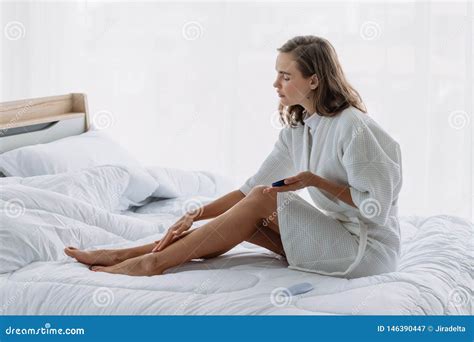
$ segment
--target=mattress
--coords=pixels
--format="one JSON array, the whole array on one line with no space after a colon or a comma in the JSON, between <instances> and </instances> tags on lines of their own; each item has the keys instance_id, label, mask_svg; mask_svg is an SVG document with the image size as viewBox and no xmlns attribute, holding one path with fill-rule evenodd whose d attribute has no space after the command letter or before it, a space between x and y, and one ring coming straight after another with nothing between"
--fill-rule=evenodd
<instances>
[{"instance_id":1,"label":"mattress","mask_svg":"<svg viewBox=\"0 0 474 342\"><path fill-rule=\"evenodd\" d=\"M284 258L263 248L244 242L217 258L206 260L196 259L183 265L167 269L163 275L148 277L134 277L90 271L87 267L64 255L57 255L47 260L35 261L0 276L0 312L4 315L464 315L472 313L471 295L472 271L472 222L452 216L441 215L429 217L401 217L402 251L398 272L348 280L288 269ZM179 217L189 201L207 203L213 199L197 196L154 201L120 215L131 219L149 223L155 228L107 231L108 237L117 236L108 245L98 229L87 231L89 238L81 247L95 248L135 246L159 239L170 225ZM199 226L207 222L203 221L195 224Z\"/></svg>"}]
</instances>

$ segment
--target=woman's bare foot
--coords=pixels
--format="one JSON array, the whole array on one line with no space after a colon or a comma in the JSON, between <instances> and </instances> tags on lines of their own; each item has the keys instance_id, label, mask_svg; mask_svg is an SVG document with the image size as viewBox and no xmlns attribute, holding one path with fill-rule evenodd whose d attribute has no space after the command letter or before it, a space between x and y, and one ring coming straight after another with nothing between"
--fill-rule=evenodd
<instances>
[{"instance_id":1,"label":"woman's bare foot","mask_svg":"<svg viewBox=\"0 0 474 342\"><path fill-rule=\"evenodd\" d=\"M144 255L129 259L115 265L106 267L102 266L92 266L91 271L111 273L116 274L121 274L133 276L146 276L159 275L163 273L156 265L157 255L160 253L152 253Z\"/></svg>"},{"instance_id":2,"label":"woman's bare foot","mask_svg":"<svg viewBox=\"0 0 474 342\"><path fill-rule=\"evenodd\" d=\"M83 251L78 249L74 247L69 246L64 249L65 254L76 259L78 261L84 264L89 265L96 265L111 266L119 263L123 261L123 258L120 257L120 253L118 251L110 250L104 250Z\"/></svg>"}]
</instances>

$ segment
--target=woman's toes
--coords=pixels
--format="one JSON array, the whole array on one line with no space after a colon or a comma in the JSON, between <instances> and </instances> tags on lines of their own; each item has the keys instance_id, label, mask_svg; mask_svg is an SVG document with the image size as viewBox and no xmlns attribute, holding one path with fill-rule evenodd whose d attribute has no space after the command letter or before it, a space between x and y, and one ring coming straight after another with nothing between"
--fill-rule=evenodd
<instances>
[{"instance_id":1,"label":"woman's toes","mask_svg":"<svg viewBox=\"0 0 474 342\"><path fill-rule=\"evenodd\" d=\"M64 250L65 254L66 254L71 257L74 257L74 252L77 250L73 247L66 247Z\"/></svg>"},{"instance_id":2,"label":"woman's toes","mask_svg":"<svg viewBox=\"0 0 474 342\"><path fill-rule=\"evenodd\" d=\"M104 267L100 266L92 266L89 268L93 271L102 271Z\"/></svg>"}]
</instances>

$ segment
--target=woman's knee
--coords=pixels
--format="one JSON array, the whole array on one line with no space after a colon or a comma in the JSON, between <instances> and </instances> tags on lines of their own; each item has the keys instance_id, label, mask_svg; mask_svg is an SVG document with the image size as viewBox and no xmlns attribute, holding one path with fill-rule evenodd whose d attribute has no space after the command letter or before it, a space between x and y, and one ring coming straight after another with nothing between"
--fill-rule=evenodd
<instances>
[{"instance_id":1,"label":"woman's knee","mask_svg":"<svg viewBox=\"0 0 474 342\"><path fill-rule=\"evenodd\" d=\"M263 219L272 221L276 225L278 224L277 215L277 194L273 193L269 194L262 193L266 186L255 186L249 193L246 198L246 201L252 210L257 213L258 217Z\"/></svg>"},{"instance_id":2,"label":"woman's knee","mask_svg":"<svg viewBox=\"0 0 474 342\"><path fill-rule=\"evenodd\" d=\"M268 187L261 185L253 187L250 192L248 194L245 199L248 201L253 201L258 205L264 205L268 206L269 202L271 204L276 204L277 197L277 193L263 193L263 190Z\"/></svg>"},{"instance_id":3,"label":"woman's knee","mask_svg":"<svg viewBox=\"0 0 474 342\"><path fill-rule=\"evenodd\" d=\"M246 199L256 198L260 198L264 195L263 191L266 187L267 186L259 185L254 187L253 187L248 194L247 193Z\"/></svg>"},{"instance_id":4,"label":"woman's knee","mask_svg":"<svg viewBox=\"0 0 474 342\"><path fill-rule=\"evenodd\" d=\"M263 192L264 186L257 186L251 189L251 190L242 201L251 210L255 212L262 212L261 208L265 203L265 197L264 199L265 194Z\"/></svg>"}]
</instances>

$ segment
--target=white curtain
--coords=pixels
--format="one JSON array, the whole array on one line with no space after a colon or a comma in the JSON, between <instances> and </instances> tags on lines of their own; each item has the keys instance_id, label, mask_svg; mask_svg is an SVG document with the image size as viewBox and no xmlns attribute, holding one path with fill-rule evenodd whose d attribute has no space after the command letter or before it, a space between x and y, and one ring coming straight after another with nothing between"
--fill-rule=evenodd
<instances>
[{"instance_id":1,"label":"white curtain","mask_svg":"<svg viewBox=\"0 0 474 342\"><path fill-rule=\"evenodd\" d=\"M404 183L400 199L401 215L425 215L450 214L473 219L472 113L473 109L473 2L299 2L211 3L141 2L82 2L9 2L1 4L1 101L74 92L87 92L92 116L145 163L219 172L233 178L237 187L255 171L273 146L279 129L275 114L277 102L273 85L276 48L295 35L313 34L328 38L335 47L349 80L363 96L372 117L400 142L403 155Z\"/></svg>"}]
</instances>

